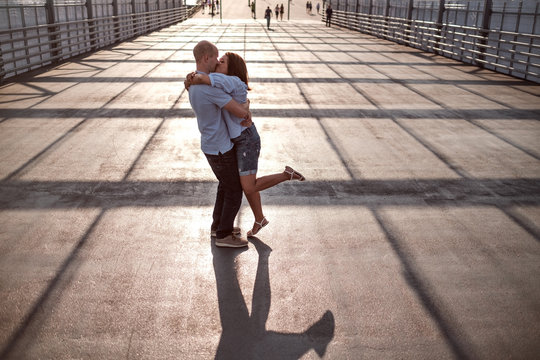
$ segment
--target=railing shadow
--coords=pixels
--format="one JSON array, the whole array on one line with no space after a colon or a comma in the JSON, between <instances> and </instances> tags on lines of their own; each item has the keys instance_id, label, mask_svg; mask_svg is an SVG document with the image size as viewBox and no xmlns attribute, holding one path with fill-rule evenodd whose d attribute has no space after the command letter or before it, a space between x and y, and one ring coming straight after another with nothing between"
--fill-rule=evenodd
<instances>
[{"instance_id":1,"label":"railing shadow","mask_svg":"<svg viewBox=\"0 0 540 360\"><path fill-rule=\"evenodd\" d=\"M257 238L251 238L251 243L255 248L258 254L258 261L257 270L253 293L251 314L250 315L238 281L236 257L247 249L221 249L216 247L212 241L213 264L215 273L222 332L215 356L216 359L298 359L313 348L321 358L325 353L328 345L334 336L335 321L331 311L326 311L320 319L303 332L291 333L268 331L266 327L271 301L271 292L269 272L269 259L272 249Z\"/></svg>"},{"instance_id":2,"label":"railing shadow","mask_svg":"<svg viewBox=\"0 0 540 360\"><path fill-rule=\"evenodd\" d=\"M416 263L406 250L399 238L392 231L377 209L371 209L372 214L379 225L392 249L398 257L403 268L403 276L412 290L414 291L424 308L435 322L444 339L454 355L455 359L475 359L479 358L474 354L474 349L467 339L461 336L459 331L460 327L447 311L441 308L435 300L432 291L424 279L421 271L417 269Z\"/></svg>"},{"instance_id":3,"label":"railing shadow","mask_svg":"<svg viewBox=\"0 0 540 360\"><path fill-rule=\"evenodd\" d=\"M55 274L39 297L34 303L30 310L21 319L17 327L6 341L4 348L0 347L0 359L18 359L25 358L23 354L28 343L32 341L36 335L37 329L42 325L44 318L48 317L50 307L58 301L58 296L61 296L67 285L72 281L75 270L81 265L80 254L87 244L89 239L103 218L108 209L103 208L95 218L84 234L75 245L72 250L60 265Z\"/></svg>"}]
</instances>

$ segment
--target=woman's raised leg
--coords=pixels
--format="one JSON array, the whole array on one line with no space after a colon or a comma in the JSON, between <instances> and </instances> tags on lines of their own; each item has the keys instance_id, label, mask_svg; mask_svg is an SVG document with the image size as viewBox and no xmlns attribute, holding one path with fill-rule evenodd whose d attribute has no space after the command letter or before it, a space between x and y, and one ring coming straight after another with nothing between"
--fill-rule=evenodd
<instances>
[{"instance_id":1,"label":"woman's raised leg","mask_svg":"<svg viewBox=\"0 0 540 360\"><path fill-rule=\"evenodd\" d=\"M303 180L303 176L292 169L287 166L284 172L275 174L267 175L256 179L256 174L240 176L240 180L242 187L255 218L255 222L252 229L248 234L248 236L254 235L263 227L268 223L264 215L262 208L262 204L260 195L260 191L267 189L287 180Z\"/></svg>"}]
</instances>

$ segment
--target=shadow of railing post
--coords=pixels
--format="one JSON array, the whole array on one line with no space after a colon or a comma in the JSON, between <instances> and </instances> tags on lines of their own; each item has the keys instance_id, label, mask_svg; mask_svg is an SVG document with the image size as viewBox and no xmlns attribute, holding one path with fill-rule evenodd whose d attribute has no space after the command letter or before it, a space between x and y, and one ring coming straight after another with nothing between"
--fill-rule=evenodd
<instances>
[{"instance_id":1,"label":"shadow of railing post","mask_svg":"<svg viewBox=\"0 0 540 360\"><path fill-rule=\"evenodd\" d=\"M457 325L439 304L434 297L432 291L422 278L421 273L416 267L406 248L384 220L379 209L372 207L370 210L383 233L400 262L403 268L403 275L410 287L416 294L418 298L437 326L456 359L474 359L478 358L474 353L473 348L466 338L462 336Z\"/></svg>"}]
</instances>

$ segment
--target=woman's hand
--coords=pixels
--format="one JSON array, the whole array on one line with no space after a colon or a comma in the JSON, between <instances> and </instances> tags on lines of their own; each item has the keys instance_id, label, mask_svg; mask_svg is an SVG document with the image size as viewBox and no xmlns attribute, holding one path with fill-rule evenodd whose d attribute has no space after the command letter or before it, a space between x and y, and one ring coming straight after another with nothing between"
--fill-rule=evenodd
<instances>
[{"instance_id":1,"label":"woman's hand","mask_svg":"<svg viewBox=\"0 0 540 360\"><path fill-rule=\"evenodd\" d=\"M185 89L189 91L189 87L192 85L194 74L195 76L195 72L190 72L192 73L188 73L184 82Z\"/></svg>"},{"instance_id":2,"label":"woman's hand","mask_svg":"<svg viewBox=\"0 0 540 360\"><path fill-rule=\"evenodd\" d=\"M247 111L249 111L250 107L250 101L248 98L246 102L241 104L242 107Z\"/></svg>"},{"instance_id":3,"label":"woman's hand","mask_svg":"<svg viewBox=\"0 0 540 360\"><path fill-rule=\"evenodd\" d=\"M240 105L248 112L248 116L244 118L244 119L240 124L245 127L250 127L253 123L251 117L251 113L249 109L250 105L250 101L248 98L247 101Z\"/></svg>"},{"instance_id":4,"label":"woman's hand","mask_svg":"<svg viewBox=\"0 0 540 360\"><path fill-rule=\"evenodd\" d=\"M200 74L196 72L191 72L186 76L186 80L184 82L185 87L189 92L189 87L192 85L198 85L202 84L209 85L211 86L212 84L209 76L205 74Z\"/></svg>"},{"instance_id":5,"label":"woman's hand","mask_svg":"<svg viewBox=\"0 0 540 360\"><path fill-rule=\"evenodd\" d=\"M245 127L249 127L253 124L251 116L251 113L248 109L248 112L246 116L242 122L240 124Z\"/></svg>"},{"instance_id":6,"label":"woman's hand","mask_svg":"<svg viewBox=\"0 0 540 360\"><path fill-rule=\"evenodd\" d=\"M196 72L192 72L188 74L187 73L186 80L184 82L185 89L189 91L189 88L192 84L193 86L193 80L196 74Z\"/></svg>"}]
</instances>

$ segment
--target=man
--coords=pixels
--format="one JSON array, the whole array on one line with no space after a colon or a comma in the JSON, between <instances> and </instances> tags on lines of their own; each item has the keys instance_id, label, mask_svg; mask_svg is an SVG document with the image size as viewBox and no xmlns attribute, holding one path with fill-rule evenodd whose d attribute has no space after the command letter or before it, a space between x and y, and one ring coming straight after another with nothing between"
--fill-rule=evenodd
<instances>
[{"instance_id":1,"label":"man","mask_svg":"<svg viewBox=\"0 0 540 360\"><path fill-rule=\"evenodd\" d=\"M331 5L332 4L329 4L326 10L326 26L331 27L331 19L333 11Z\"/></svg>"},{"instance_id":2,"label":"man","mask_svg":"<svg viewBox=\"0 0 540 360\"><path fill-rule=\"evenodd\" d=\"M242 189L239 177L235 150L229 136L225 122L222 117L222 111L226 110L238 117L245 119L242 125L251 126L251 113L222 90L206 85L190 85L189 90L189 99L192 107L197 117L198 126L201 134L201 148L219 182L213 214L213 220L211 228L212 235L215 231L216 240L215 244L219 247L240 247L247 246L247 240L240 237L240 232L238 228L233 228L234 220L240 208L242 199ZM208 74L214 71L218 61L218 48L209 41L201 41L195 47L193 51L196 62L196 72Z\"/></svg>"},{"instance_id":3,"label":"man","mask_svg":"<svg viewBox=\"0 0 540 360\"><path fill-rule=\"evenodd\" d=\"M267 21L267 29L270 29L270 19L272 15L272 11L269 6L268 6L266 10L265 11L265 17Z\"/></svg>"}]
</instances>

